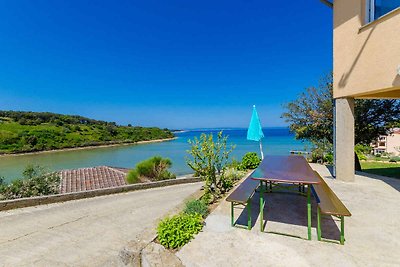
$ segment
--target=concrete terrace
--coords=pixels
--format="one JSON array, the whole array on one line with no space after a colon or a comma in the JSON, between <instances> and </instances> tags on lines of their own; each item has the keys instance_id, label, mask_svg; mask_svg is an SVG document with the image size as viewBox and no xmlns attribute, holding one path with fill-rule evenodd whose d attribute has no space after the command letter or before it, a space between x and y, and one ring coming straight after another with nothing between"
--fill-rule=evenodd
<instances>
[{"instance_id":1,"label":"concrete terrace","mask_svg":"<svg viewBox=\"0 0 400 267\"><path fill-rule=\"evenodd\" d=\"M284 233L299 236L298 238L270 233L261 233L258 215L259 201L257 192L252 200L253 212L253 227L251 231L230 227L230 203L224 201L207 217L205 229L195 239L180 250L177 254L185 266L400 266L399 250L400 246L400 180L390 178L368 175L360 173L356 175L354 184L333 180L327 168L321 165L312 165L325 179L329 185L352 213L352 217L345 218L345 233L346 241L344 246L337 244L317 241L316 230L316 206L313 198L313 241L307 241L306 198L296 195L279 193L267 194L266 199L266 211L265 218L267 222L265 231ZM339 240L339 221L328 217L323 217L322 224L323 237ZM235 213L241 224L246 224L246 212L236 208Z\"/></svg>"}]
</instances>

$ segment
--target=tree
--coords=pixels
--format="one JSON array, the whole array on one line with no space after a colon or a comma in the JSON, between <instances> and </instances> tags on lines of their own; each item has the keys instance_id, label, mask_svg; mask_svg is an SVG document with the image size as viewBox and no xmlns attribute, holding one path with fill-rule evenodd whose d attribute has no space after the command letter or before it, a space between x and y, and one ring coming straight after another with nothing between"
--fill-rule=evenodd
<instances>
[{"instance_id":1,"label":"tree","mask_svg":"<svg viewBox=\"0 0 400 267\"><path fill-rule=\"evenodd\" d=\"M391 100L356 100L355 113L355 117L356 121L355 126L356 139L355 140L356 144L360 144L369 145L372 140L376 139L379 135L383 135L388 133L393 126L400 123L400 100L389 99Z\"/></svg>"},{"instance_id":2,"label":"tree","mask_svg":"<svg viewBox=\"0 0 400 267\"><path fill-rule=\"evenodd\" d=\"M229 157L235 146L231 145L228 149L227 142L228 137L223 135L222 131L217 134L217 138L215 141L212 133L208 135L203 133L198 140L196 136L193 141L189 140L191 148L188 152L192 157L192 159L186 159L188 166L194 170L196 174L205 180L205 199L209 198L209 202L212 202L216 199L220 198L222 194L226 192L229 189L230 185L225 176L225 172L229 159Z\"/></svg>"},{"instance_id":3,"label":"tree","mask_svg":"<svg viewBox=\"0 0 400 267\"><path fill-rule=\"evenodd\" d=\"M308 140L314 143L320 142L326 139L329 143L333 143L333 97L332 74L322 78L318 87L312 87L306 88L305 92L301 93L298 99L288 103L283 107L288 110L281 116L287 120L285 121L290 123L290 130L295 133L296 139L303 140Z\"/></svg>"},{"instance_id":4,"label":"tree","mask_svg":"<svg viewBox=\"0 0 400 267\"><path fill-rule=\"evenodd\" d=\"M321 80L318 87L309 87L295 100L289 103L284 106L287 111L282 116L290 125L290 130L295 133L296 139L303 140L308 140L317 146L321 143L328 144L333 144L333 92L332 87L333 75L329 74ZM399 123L400 117L400 101L383 99L381 100L365 100L357 99L355 102L355 144L369 144L381 134L387 133L390 127Z\"/></svg>"}]
</instances>

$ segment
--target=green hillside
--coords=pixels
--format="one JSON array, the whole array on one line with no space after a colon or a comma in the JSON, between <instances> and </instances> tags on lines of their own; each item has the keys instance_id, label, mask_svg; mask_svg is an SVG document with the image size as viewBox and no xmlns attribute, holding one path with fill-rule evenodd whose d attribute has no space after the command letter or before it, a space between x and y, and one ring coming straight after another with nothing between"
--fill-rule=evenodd
<instances>
[{"instance_id":1,"label":"green hillside","mask_svg":"<svg viewBox=\"0 0 400 267\"><path fill-rule=\"evenodd\" d=\"M153 127L152 128L125 126L120 126L113 122L100 121L78 116L64 115L45 112L0 111L0 154L13 153L32 152L58 149L102 145L109 144L130 143L160 139L172 138L174 136L170 130Z\"/></svg>"}]
</instances>

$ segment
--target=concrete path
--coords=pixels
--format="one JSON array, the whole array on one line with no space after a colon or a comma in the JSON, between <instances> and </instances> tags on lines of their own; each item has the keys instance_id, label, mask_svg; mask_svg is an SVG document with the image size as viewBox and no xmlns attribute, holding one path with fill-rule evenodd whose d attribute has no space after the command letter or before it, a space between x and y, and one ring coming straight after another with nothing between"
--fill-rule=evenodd
<instances>
[{"instance_id":1,"label":"concrete path","mask_svg":"<svg viewBox=\"0 0 400 267\"><path fill-rule=\"evenodd\" d=\"M178 185L114 195L47 205L0 212L0 266L101 266L110 265L110 259L117 259L118 253L129 241L134 239L144 231L155 228L157 220L162 217L172 209L183 202L186 198L200 189L201 183Z\"/></svg>"},{"instance_id":2,"label":"concrete path","mask_svg":"<svg viewBox=\"0 0 400 267\"><path fill-rule=\"evenodd\" d=\"M207 218L205 227L202 232L197 235L195 239L181 249L177 254L185 266L326 266L400 266L400 180L358 173L355 183L346 183L332 179L326 167L321 165L313 165L352 213L352 217L345 219L345 245L317 241L316 231L315 200L313 200L312 241L307 240L306 199L300 196L291 194L267 194L266 199L265 217L267 233L260 233L260 220L258 216L259 206L259 195L255 194L252 200L253 213L253 229L250 231L230 226L230 204L224 200ZM325 216L322 221L323 237L338 240L340 225L337 219ZM235 212L239 223L246 224L247 212L237 208ZM275 232L298 236L298 238L270 233Z\"/></svg>"}]
</instances>

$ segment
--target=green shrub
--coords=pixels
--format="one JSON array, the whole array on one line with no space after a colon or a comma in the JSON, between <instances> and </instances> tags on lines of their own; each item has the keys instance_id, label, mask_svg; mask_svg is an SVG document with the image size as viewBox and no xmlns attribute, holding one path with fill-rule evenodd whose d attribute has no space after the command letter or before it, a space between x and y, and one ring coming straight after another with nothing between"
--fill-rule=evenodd
<instances>
[{"instance_id":1,"label":"green shrub","mask_svg":"<svg viewBox=\"0 0 400 267\"><path fill-rule=\"evenodd\" d=\"M140 177L145 177L151 180L159 181L160 180L172 179L176 178L175 174L172 173L167 170L172 166L172 164L171 160L167 158L163 158L159 156L155 156L155 157L145 160L137 164L135 170L136 174L132 174L132 177L133 181L135 180L134 175L138 176L137 180Z\"/></svg>"},{"instance_id":2,"label":"green shrub","mask_svg":"<svg viewBox=\"0 0 400 267\"><path fill-rule=\"evenodd\" d=\"M139 176L138 173L135 169L129 171L126 178L128 183L131 184L137 183L140 182Z\"/></svg>"},{"instance_id":3,"label":"green shrub","mask_svg":"<svg viewBox=\"0 0 400 267\"><path fill-rule=\"evenodd\" d=\"M242 170L255 169L257 168L261 161L261 158L259 158L256 152L248 152L243 156L241 164L241 168Z\"/></svg>"},{"instance_id":4,"label":"green shrub","mask_svg":"<svg viewBox=\"0 0 400 267\"><path fill-rule=\"evenodd\" d=\"M395 163L399 161L400 161L400 157L394 157L390 158L389 162L391 162Z\"/></svg>"},{"instance_id":5,"label":"green shrub","mask_svg":"<svg viewBox=\"0 0 400 267\"><path fill-rule=\"evenodd\" d=\"M376 153L375 156L375 157L379 157L378 158L382 156L380 153Z\"/></svg>"},{"instance_id":6,"label":"green shrub","mask_svg":"<svg viewBox=\"0 0 400 267\"><path fill-rule=\"evenodd\" d=\"M197 214L195 213L202 215L203 219L208 213L208 208L207 204L203 203L205 202L200 200L195 199L195 200L188 201L185 205L184 213L189 214Z\"/></svg>"},{"instance_id":7,"label":"green shrub","mask_svg":"<svg viewBox=\"0 0 400 267\"><path fill-rule=\"evenodd\" d=\"M360 160L367 160L367 154L370 154L371 150L371 147L367 145L357 144L355 146L355 152Z\"/></svg>"},{"instance_id":8,"label":"green shrub","mask_svg":"<svg viewBox=\"0 0 400 267\"><path fill-rule=\"evenodd\" d=\"M240 170L241 168L241 162L235 159L234 159L226 166L229 170L230 169Z\"/></svg>"},{"instance_id":9,"label":"green shrub","mask_svg":"<svg viewBox=\"0 0 400 267\"><path fill-rule=\"evenodd\" d=\"M0 195L5 199L14 199L28 197L48 195L55 194L59 194L60 179L59 175L55 173L48 173L45 168L37 165L28 165L23 172L24 178L15 180L9 184L0 186Z\"/></svg>"},{"instance_id":10,"label":"green shrub","mask_svg":"<svg viewBox=\"0 0 400 267\"><path fill-rule=\"evenodd\" d=\"M157 230L159 242L166 248L173 249L181 247L190 241L194 236L196 234L200 232L203 226L203 217L199 214L189 214L184 213L162 220L159 224Z\"/></svg>"},{"instance_id":11,"label":"green shrub","mask_svg":"<svg viewBox=\"0 0 400 267\"><path fill-rule=\"evenodd\" d=\"M232 188L234 186L235 182L239 180L245 176L247 172L247 170L240 170L232 167L228 167L225 173L225 179L222 181L224 182L223 186L228 190Z\"/></svg>"},{"instance_id":12,"label":"green shrub","mask_svg":"<svg viewBox=\"0 0 400 267\"><path fill-rule=\"evenodd\" d=\"M191 147L191 149L187 151L191 156L191 158L186 158L186 162L193 171L205 181L204 191L209 198L211 202L221 197L229 188L227 188L231 182L226 180L225 175L226 168L230 162L229 158L231 153L235 147L234 145L228 146L227 144L228 136L224 136L222 131L220 131L215 139L212 133L208 135L204 133L199 138L195 137L194 140L190 140L188 141Z\"/></svg>"},{"instance_id":13,"label":"green shrub","mask_svg":"<svg viewBox=\"0 0 400 267\"><path fill-rule=\"evenodd\" d=\"M332 153L330 153L326 155L324 159L324 161L330 164L332 164L334 159L334 157Z\"/></svg>"},{"instance_id":14,"label":"green shrub","mask_svg":"<svg viewBox=\"0 0 400 267\"><path fill-rule=\"evenodd\" d=\"M244 177L247 173L247 171L245 170L239 170L235 168L231 167L226 169L225 175L226 179L231 179L229 180L235 181L239 180Z\"/></svg>"}]
</instances>

